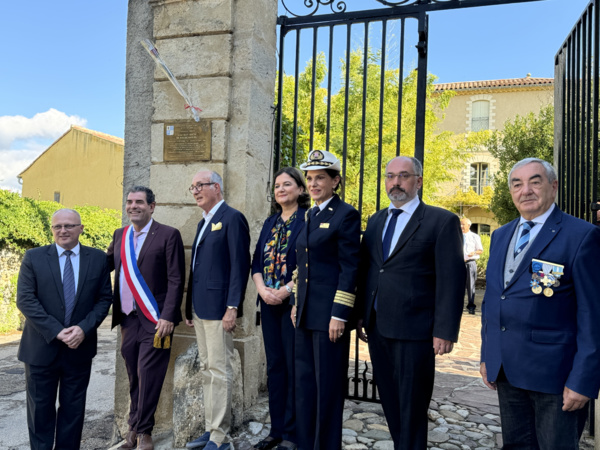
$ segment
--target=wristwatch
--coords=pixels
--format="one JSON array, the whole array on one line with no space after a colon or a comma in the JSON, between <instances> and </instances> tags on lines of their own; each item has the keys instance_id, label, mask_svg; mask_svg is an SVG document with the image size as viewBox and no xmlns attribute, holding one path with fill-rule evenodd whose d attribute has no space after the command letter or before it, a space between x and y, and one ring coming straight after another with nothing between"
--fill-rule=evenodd
<instances>
[{"instance_id":1,"label":"wristwatch","mask_svg":"<svg viewBox=\"0 0 600 450\"><path fill-rule=\"evenodd\" d=\"M290 288L286 283L285 287L287 291L287 292L291 294L292 292L292 288Z\"/></svg>"}]
</instances>

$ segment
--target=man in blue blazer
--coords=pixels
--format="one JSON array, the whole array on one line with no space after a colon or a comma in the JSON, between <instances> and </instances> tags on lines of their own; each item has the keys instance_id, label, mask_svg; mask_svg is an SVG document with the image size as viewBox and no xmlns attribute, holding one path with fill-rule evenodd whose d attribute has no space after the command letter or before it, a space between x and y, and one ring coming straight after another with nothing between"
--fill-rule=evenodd
<instances>
[{"instance_id":1,"label":"man in blue blazer","mask_svg":"<svg viewBox=\"0 0 600 450\"><path fill-rule=\"evenodd\" d=\"M111 290L108 262L104 252L79 244L79 237L83 231L80 216L75 210L62 209L55 212L52 218L52 231L55 243L27 251L20 269L17 290L17 306L26 319L18 353L19 360L25 362L27 401L27 418L31 448L40 450L61 449L79 449L84 421L87 388L90 380L92 360L97 350L97 329L106 317L111 304ZM61 408L56 411L57 391Z\"/></svg>"},{"instance_id":2,"label":"man in blue blazer","mask_svg":"<svg viewBox=\"0 0 600 450\"><path fill-rule=\"evenodd\" d=\"M227 205L223 199L223 182L218 173L211 171L200 171L194 176L190 190L203 213L203 217L198 226L192 249L192 256L186 302L186 324L195 329L202 368L203 387L205 408L205 433L197 439L187 444L188 448L204 447L208 450L226 450L230 448L228 433L231 425L231 415L233 340L233 332L236 326L236 318L242 316L242 307L250 269L250 240L248 223L243 214Z\"/></svg>"},{"instance_id":3,"label":"man in blue blazer","mask_svg":"<svg viewBox=\"0 0 600 450\"><path fill-rule=\"evenodd\" d=\"M427 413L433 389L435 368L435 355L449 354L458 338L463 303L466 275L462 246L462 235L458 216L448 211L424 204L417 195L423 183L422 165L415 157L396 157L386 165L386 191L391 203L388 208L379 211L370 218L361 243L357 305L359 320L357 328L360 339L368 341L376 383L395 449L420 450L427 447L428 418Z\"/></svg>"},{"instance_id":4,"label":"man in blue blazer","mask_svg":"<svg viewBox=\"0 0 600 450\"><path fill-rule=\"evenodd\" d=\"M486 386L498 391L502 424L503 441L506 448L576 449L585 419L586 406L589 398L596 398L600 387L600 304L598 300L597 263L600 252L600 229L560 211L554 202L558 186L557 175L552 165L538 158L528 158L514 164L508 179L511 196L521 216L493 233L487 270L487 287L482 307L482 322L481 375Z\"/></svg>"}]
</instances>

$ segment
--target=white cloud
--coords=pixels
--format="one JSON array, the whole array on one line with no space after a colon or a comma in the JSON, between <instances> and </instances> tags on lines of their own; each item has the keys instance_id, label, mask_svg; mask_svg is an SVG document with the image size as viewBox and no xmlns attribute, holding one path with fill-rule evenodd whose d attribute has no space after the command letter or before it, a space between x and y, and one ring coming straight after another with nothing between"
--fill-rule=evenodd
<instances>
[{"instance_id":1,"label":"white cloud","mask_svg":"<svg viewBox=\"0 0 600 450\"><path fill-rule=\"evenodd\" d=\"M35 114L31 119L23 116L0 116L0 149L9 149L12 143L16 140L26 140L35 138L56 139L68 130L72 124L75 125L85 126L87 120L77 116L69 116L63 112L52 108L45 112Z\"/></svg>"},{"instance_id":2,"label":"white cloud","mask_svg":"<svg viewBox=\"0 0 600 450\"><path fill-rule=\"evenodd\" d=\"M21 187L16 176L30 164L58 138L68 130L72 124L75 125L86 126L87 120L77 116L70 116L55 109L50 109L45 112L36 114L31 118L20 116L0 116L0 189L5 189L21 191Z\"/></svg>"}]
</instances>

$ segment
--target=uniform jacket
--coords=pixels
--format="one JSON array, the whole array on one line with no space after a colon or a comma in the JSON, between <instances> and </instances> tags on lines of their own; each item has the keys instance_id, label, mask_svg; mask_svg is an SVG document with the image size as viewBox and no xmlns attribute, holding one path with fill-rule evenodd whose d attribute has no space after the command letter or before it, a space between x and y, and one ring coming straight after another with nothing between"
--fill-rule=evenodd
<instances>
[{"instance_id":1,"label":"uniform jacket","mask_svg":"<svg viewBox=\"0 0 600 450\"><path fill-rule=\"evenodd\" d=\"M141 274L156 300L161 318L177 325L182 320L181 307L185 278L185 262L184 249L180 233L176 228L161 224L154 220L141 248L137 263ZM120 253L124 228L120 228L114 232L112 241L107 252L110 269L115 271L114 284L114 300L112 328L121 323L123 316L121 309L120 290L120 271L122 263ZM137 316L145 330L150 333L154 333L156 325L147 319L142 313Z\"/></svg>"},{"instance_id":2,"label":"uniform jacket","mask_svg":"<svg viewBox=\"0 0 600 450\"><path fill-rule=\"evenodd\" d=\"M56 245L52 244L27 251L21 266L18 279L17 296L17 306L26 319L17 358L25 363L42 366L50 365L56 358L61 350L66 352L67 357L73 361L90 360L96 355L97 343L97 328L105 318L111 305L111 297L109 271L106 256L102 251L81 245L80 252L79 275L74 308L70 324L64 324L65 314L64 294ZM74 325L79 326L85 334L85 338L77 349L70 349L56 338L60 331Z\"/></svg>"},{"instance_id":3,"label":"uniform jacket","mask_svg":"<svg viewBox=\"0 0 600 450\"><path fill-rule=\"evenodd\" d=\"M287 270L285 280L285 284L289 283L292 279L293 272L296 268L297 264L296 251L296 240L305 223L305 219L306 209L299 207L296 213L296 218L292 224L291 231L288 241L288 251L286 255L286 262ZM251 271L253 275L257 273L264 274L264 249L273 228L277 220L281 215L281 211L266 219L262 229L253 255ZM260 299L259 295L257 299L257 305Z\"/></svg>"},{"instance_id":4,"label":"uniform jacket","mask_svg":"<svg viewBox=\"0 0 600 450\"><path fill-rule=\"evenodd\" d=\"M294 301L297 307L297 326L319 331L328 331L332 316L350 321L355 299L360 241L360 216L356 209L341 200L336 194L333 199L316 217L309 219L299 234L296 243L298 271L298 276Z\"/></svg>"},{"instance_id":5,"label":"uniform jacket","mask_svg":"<svg viewBox=\"0 0 600 450\"><path fill-rule=\"evenodd\" d=\"M537 236L526 249L526 253L508 285L504 286L504 267L508 246L520 219L515 220L495 231L492 236L487 273L487 286L482 307L482 338L481 359L486 365L488 381L495 381L502 365L509 382L515 387L544 393L561 394L565 386L588 397L596 398L600 387L600 307L597 270L600 253L600 229L588 223L564 213L555 207ZM564 266L564 274L559 278L559 287L551 287L554 293L551 297L531 292L532 258Z\"/></svg>"},{"instance_id":6,"label":"uniform jacket","mask_svg":"<svg viewBox=\"0 0 600 450\"><path fill-rule=\"evenodd\" d=\"M361 245L361 259L359 289L360 317L363 321L363 325L367 330L371 322L374 300L377 295L377 327L383 337L406 340L425 340L434 337L457 342L462 312L466 275L462 245L462 234L458 217L452 213L420 202L386 261L383 261L382 236L387 216L387 208L379 211L370 218Z\"/></svg>"},{"instance_id":7,"label":"uniform jacket","mask_svg":"<svg viewBox=\"0 0 600 450\"><path fill-rule=\"evenodd\" d=\"M195 262L195 266L191 266L186 299L186 318L192 320L192 309L200 319L209 320L222 320L228 306L238 307L237 317L242 317L243 313L242 307L250 268L250 255L249 251L250 239L248 222L242 213L223 203L214 214L197 247L195 247L198 236L204 224L204 220L200 221L193 244L191 264Z\"/></svg>"}]
</instances>

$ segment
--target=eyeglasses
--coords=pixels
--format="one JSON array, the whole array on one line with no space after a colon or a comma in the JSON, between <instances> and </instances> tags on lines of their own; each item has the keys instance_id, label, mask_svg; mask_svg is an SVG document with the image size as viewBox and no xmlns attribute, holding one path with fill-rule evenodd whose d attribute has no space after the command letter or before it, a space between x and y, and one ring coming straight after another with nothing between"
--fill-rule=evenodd
<instances>
[{"instance_id":1,"label":"eyeglasses","mask_svg":"<svg viewBox=\"0 0 600 450\"><path fill-rule=\"evenodd\" d=\"M200 192L203 190L204 186L209 186L215 184L217 184L213 182L210 182L206 183L198 183L189 187L189 191L192 192L196 191Z\"/></svg>"},{"instance_id":2,"label":"eyeglasses","mask_svg":"<svg viewBox=\"0 0 600 450\"><path fill-rule=\"evenodd\" d=\"M410 177L414 176L418 177L421 176L417 174L413 174L405 172L402 172L397 174L391 173L386 173L385 176L388 180L392 181L397 178L403 181L407 181Z\"/></svg>"},{"instance_id":3,"label":"eyeglasses","mask_svg":"<svg viewBox=\"0 0 600 450\"><path fill-rule=\"evenodd\" d=\"M81 226L81 224L67 224L63 225L52 225L51 228L55 231L59 231L64 228L65 229L69 231L75 228L76 227Z\"/></svg>"}]
</instances>

